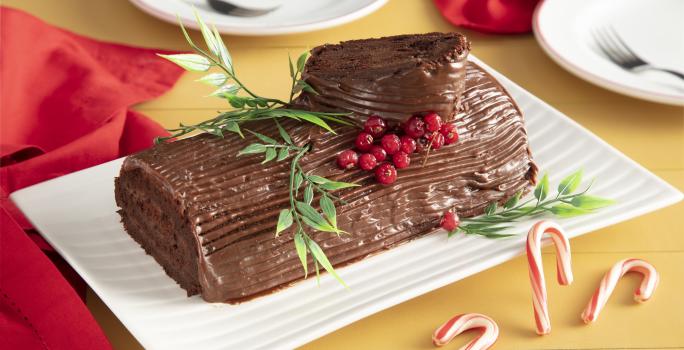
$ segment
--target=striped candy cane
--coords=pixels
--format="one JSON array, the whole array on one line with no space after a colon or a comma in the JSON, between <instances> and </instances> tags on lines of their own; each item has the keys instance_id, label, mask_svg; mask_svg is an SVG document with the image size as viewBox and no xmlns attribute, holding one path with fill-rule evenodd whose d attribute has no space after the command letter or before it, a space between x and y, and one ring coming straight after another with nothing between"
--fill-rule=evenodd
<instances>
[{"instance_id":1,"label":"striped candy cane","mask_svg":"<svg viewBox=\"0 0 684 350\"><path fill-rule=\"evenodd\" d=\"M542 268L541 245L541 241L544 234L549 234L556 248L557 272L558 282L562 285L567 285L571 284L573 279L571 267L571 255L569 242L562 228L554 222L543 220L533 225L528 234L527 241L527 255L529 267L529 273L533 295L533 304L537 334L542 335L550 333L551 328L547 303L547 295L544 276Z\"/></svg>"},{"instance_id":2,"label":"striped candy cane","mask_svg":"<svg viewBox=\"0 0 684 350\"><path fill-rule=\"evenodd\" d=\"M465 331L472 329L481 329L481 335L462 347L458 350L485 350L491 348L498 338L499 330L497 324L489 317L481 314L473 313L456 315L446 322L437 329L433 335L433 344L439 347L447 344L455 337Z\"/></svg>"},{"instance_id":3,"label":"striped candy cane","mask_svg":"<svg viewBox=\"0 0 684 350\"><path fill-rule=\"evenodd\" d=\"M659 281L659 276L653 265L641 259L626 259L618 262L604 275L600 285L592 297L587 306L582 313L581 317L586 324L594 322L605 305L621 277L628 272L637 272L642 274L643 278L639 287L635 290L634 297L635 301L640 302L644 302L650 299L655 291Z\"/></svg>"}]
</instances>

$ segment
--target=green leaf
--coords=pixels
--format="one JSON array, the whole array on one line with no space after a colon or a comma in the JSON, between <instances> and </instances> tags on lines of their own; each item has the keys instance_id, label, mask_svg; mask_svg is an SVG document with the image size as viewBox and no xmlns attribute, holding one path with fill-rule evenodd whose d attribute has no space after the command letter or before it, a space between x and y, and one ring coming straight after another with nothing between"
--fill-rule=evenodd
<instances>
[{"instance_id":1,"label":"green leaf","mask_svg":"<svg viewBox=\"0 0 684 350\"><path fill-rule=\"evenodd\" d=\"M337 234L341 233L341 231L334 227L333 227L328 223L327 222L323 223L318 223L311 219L307 217L301 217L302 221L313 229L324 232L339 233Z\"/></svg>"},{"instance_id":2,"label":"green leaf","mask_svg":"<svg viewBox=\"0 0 684 350\"><path fill-rule=\"evenodd\" d=\"M515 207L515 206L519 201L520 198L522 194L522 191L518 191L515 195L510 198L505 202L504 207L505 209L509 209Z\"/></svg>"},{"instance_id":3,"label":"green leaf","mask_svg":"<svg viewBox=\"0 0 684 350\"><path fill-rule=\"evenodd\" d=\"M547 197L548 193L549 182L548 181L548 174L545 173L538 185L536 187L534 191L534 195L535 197L538 201L542 201Z\"/></svg>"},{"instance_id":4,"label":"green leaf","mask_svg":"<svg viewBox=\"0 0 684 350\"><path fill-rule=\"evenodd\" d=\"M322 184L326 183L331 182L331 181L323 177L315 175L310 175L307 177L309 181L310 181L317 184Z\"/></svg>"},{"instance_id":5,"label":"green leaf","mask_svg":"<svg viewBox=\"0 0 684 350\"><path fill-rule=\"evenodd\" d=\"M266 146L262 144L254 143L247 146L238 152L237 156L240 156L246 154L253 154L262 153L266 151Z\"/></svg>"},{"instance_id":6,"label":"green leaf","mask_svg":"<svg viewBox=\"0 0 684 350\"><path fill-rule=\"evenodd\" d=\"M218 45L219 55L218 55L222 63L227 67L231 74L234 74L234 70L231 56L229 52L218 31L215 26L212 26L214 35L215 36L217 45Z\"/></svg>"},{"instance_id":7,"label":"green leaf","mask_svg":"<svg viewBox=\"0 0 684 350\"><path fill-rule=\"evenodd\" d=\"M238 134L242 138L244 138L244 136L240 128L238 123L233 121L229 121L224 127L224 129Z\"/></svg>"},{"instance_id":8,"label":"green leaf","mask_svg":"<svg viewBox=\"0 0 684 350\"><path fill-rule=\"evenodd\" d=\"M571 200L571 204L576 207L581 208L587 210L591 210L603 208L612 205L617 202L613 200L596 196L586 195L581 195L576 197Z\"/></svg>"},{"instance_id":9,"label":"green leaf","mask_svg":"<svg viewBox=\"0 0 684 350\"><path fill-rule=\"evenodd\" d=\"M280 135L283 140L288 144L292 145L292 141L290 136L286 131L280 124L277 120L274 120L278 129Z\"/></svg>"},{"instance_id":10,"label":"green leaf","mask_svg":"<svg viewBox=\"0 0 684 350\"><path fill-rule=\"evenodd\" d=\"M213 35L211 30L205 23L199 15L195 9L193 9L194 15L195 13L196 20L206 44L210 52L215 55L219 57L219 52L218 45L216 39Z\"/></svg>"},{"instance_id":11,"label":"green leaf","mask_svg":"<svg viewBox=\"0 0 684 350\"><path fill-rule=\"evenodd\" d=\"M276 161L281 161L285 159L289 156L289 148L285 147L281 148L280 147Z\"/></svg>"},{"instance_id":12,"label":"green leaf","mask_svg":"<svg viewBox=\"0 0 684 350\"><path fill-rule=\"evenodd\" d=\"M305 91L313 94L318 95L318 94L308 83L303 80L297 80L293 89L293 93L296 94L300 92L301 91Z\"/></svg>"},{"instance_id":13,"label":"green leaf","mask_svg":"<svg viewBox=\"0 0 684 350\"><path fill-rule=\"evenodd\" d=\"M304 69L307 58L309 54L308 50L300 55L297 61L297 71L302 72Z\"/></svg>"},{"instance_id":14,"label":"green leaf","mask_svg":"<svg viewBox=\"0 0 684 350\"><path fill-rule=\"evenodd\" d=\"M490 216L494 214L496 211L498 206L497 202L493 202L486 206L485 211L484 211L486 216Z\"/></svg>"},{"instance_id":15,"label":"green leaf","mask_svg":"<svg viewBox=\"0 0 684 350\"><path fill-rule=\"evenodd\" d=\"M553 214L562 218L567 218L591 213L591 211L573 206L573 205L565 203L560 203L553 206L549 209Z\"/></svg>"},{"instance_id":16,"label":"green leaf","mask_svg":"<svg viewBox=\"0 0 684 350\"><path fill-rule=\"evenodd\" d=\"M277 144L277 141L269 137L259 133L249 130L247 131L249 132L258 138L263 142L267 144L273 145Z\"/></svg>"},{"instance_id":17,"label":"green leaf","mask_svg":"<svg viewBox=\"0 0 684 350\"><path fill-rule=\"evenodd\" d=\"M265 154L264 160L261 164L267 163L268 162L276 158L277 154L276 150L274 148L270 147L266 149Z\"/></svg>"},{"instance_id":18,"label":"green leaf","mask_svg":"<svg viewBox=\"0 0 684 350\"><path fill-rule=\"evenodd\" d=\"M297 192L303 182L303 177L301 173L302 172L297 172L297 174L295 175L294 184L294 188Z\"/></svg>"},{"instance_id":19,"label":"green leaf","mask_svg":"<svg viewBox=\"0 0 684 350\"><path fill-rule=\"evenodd\" d=\"M293 223L293 218L292 211L289 209L284 209L280 211L276 227L276 236L281 232L285 230L290 227Z\"/></svg>"},{"instance_id":20,"label":"green leaf","mask_svg":"<svg viewBox=\"0 0 684 350\"><path fill-rule=\"evenodd\" d=\"M208 85L215 86L219 87L226 83L227 79L226 75L222 73L213 73L206 75L201 78L196 80L197 81Z\"/></svg>"},{"instance_id":21,"label":"green leaf","mask_svg":"<svg viewBox=\"0 0 684 350\"><path fill-rule=\"evenodd\" d=\"M583 173L582 168L574 173L568 176L561 181L558 186L558 191L559 195L571 194L575 191L581 182Z\"/></svg>"},{"instance_id":22,"label":"green leaf","mask_svg":"<svg viewBox=\"0 0 684 350\"><path fill-rule=\"evenodd\" d=\"M289 69L290 77L294 79L295 77L295 72L293 63L291 59L291 57L288 52Z\"/></svg>"},{"instance_id":23,"label":"green leaf","mask_svg":"<svg viewBox=\"0 0 684 350\"><path fill-rule=\"evenodd\" d=\"M295 113L296 117L303 119L311 123L321 127L330 132L334 134L336 134L336 132L322 119L315 115L308 113Z\"/></svg>"},{"instance_id":24,"label":"green leaf","mask_svg":"<svg viewBox=\"0 0 684 350\"><path fill-rule=\"evenodd\" d=\"M328 220L328 221L333 227L337 227L336 216L336 209L334 204L332 200L326 195L322 195L319 202L321 209Z\"/></svg>"},{"instance_id":25,"label":"green leaf","mask_svg":"<svg viewBox=\"0 0 684 350\"><path fill-rule=\"evenodd\" d=\"M300 231L295 234L294 239L295 247L300 260L302 265L304 269L305 274L304 278L307 278L308 273L307 252L307 248L306 243L302 234Z\"/></svg>"},{"instance_id":26,"label":"green leaf","mask_svg":"<svg viewBox=\"0 0 684 350\"><path fill-rule=\"evenodd\" d=\"M356 187L361 186L358 184L350 183L333 181L329 181L320 185L321 188L327 190L331 190L329 191L335 190L352 187Z\"/></svg>"},{"instance_id":27,"label":"green leaf","mask_svg":"<svg viewBox=\"0 0 684 350\"><path fill-rule=\"evenodd\" d=\"M245 99L234 95L227 95L224 97L228 99L230 105L235 108L243 108L245 103Z\"/></svg>"},{"instance_id":28,"label":"green leaf","mask_svg":"<svg viewBox=\"0 0 684 350\"><path fill-rule=\"evenodd\" d=\"M212 128L208 129L206 128L201 129L205 131L208 133L219 137L224 138L223 131L219 128Z\"/></svg>"},{"instance_id":29,"label":"green leaf","mask_svg":"<svg viewBox=\"0 0 684 350\"><path fill-rule=\"evenodd\" d=\"M192 46L196 46L190 37L179 15L176 16L182 32L187 42Z\"/></svg>"},{"instance_id":30,"label":"green leaf","mask_svg":"<svg viewBox=\"0 0 684 350\"><path fill-rule=\"evenodd\" d=\"M311 204L313 199L313 188L312 184L308 184L305 189L304 196L304 202L308 204Z\"/></svg>"},{"instance_id":31,"label":"green leaf","mask_svg":"<svg viewBox=\"0 0 684 350\"><path fill-rule=\"evenodd\" d=\"M170 61L189 71L206 71L212 66L208 59L200 55L194 54L172 54L174 55L157 54L157 55Z\"/></svg>"},{"instance_id":32,"label":"green leaf","mask_svg":"<svg viewBox=\"0 0 684 350\"><path fill-rule=\"evenodd\" d=\"M343 285L346 287L349 287L345 283L336 272L323 251L316 242L310 239L307 243L309 250L316 261L322 265L328 273L329 273Z\"/></svg>"},{"instance_id":33,"label":"green leaf","mask_svg":"<svg viewBox=\"0 0 684 350\"><path fill-rule=\"evenodd\" d=\"M217 96L217 97L229 99L231 97L229 96L234 96L240 89L240 87L236 85L232 84L227 84L222 86L210 94L209 96Z\"/></svg>"}]
</instances>

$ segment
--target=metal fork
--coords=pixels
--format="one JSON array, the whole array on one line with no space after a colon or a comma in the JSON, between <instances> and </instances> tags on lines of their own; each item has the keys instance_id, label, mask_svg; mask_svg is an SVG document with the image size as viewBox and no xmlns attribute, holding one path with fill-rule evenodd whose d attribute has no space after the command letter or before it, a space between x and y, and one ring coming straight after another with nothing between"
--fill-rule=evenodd
<instances>
[{"instance_id":1,"label":"metal fork","mask_svg":"<svg viewBox=\"0 0 684 350\"><path fill-rule=\"evenodd\" d=\"M648 70L658 71L668 73L684 80L684 73L668 69L655 66L646 61L637 55L620 37L612 27L598 29L593 31L593 36L597 47L604 56L614 63L627 71L638 72Z\"/></svg>"}]
</instances>

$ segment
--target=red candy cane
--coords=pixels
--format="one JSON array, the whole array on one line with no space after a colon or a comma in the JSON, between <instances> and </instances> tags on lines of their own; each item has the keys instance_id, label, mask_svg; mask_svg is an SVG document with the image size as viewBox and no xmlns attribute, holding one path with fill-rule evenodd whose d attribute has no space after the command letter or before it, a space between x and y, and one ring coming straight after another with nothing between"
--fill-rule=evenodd
<instances>
[{"instance_id":1,"label":"red candy cane","mask_svg":"<svg viewBox=\"0 0 684 350\"><path fill-rule=\"evenodd\" d=\"M595 321L612 293L620 278L625 274L629 272L637 272L643 274L643 279L641 284L636 290L634 294L634 299L638 302L644 302L651 298L657 286L659 280L659 276L653 265L641 259L627 259L617 262L604 276L600 285L592 297L587 306L582 313L581 317L587 325Z\"/></svg>"},{"instance_id":2,"label":"red candy cane","mask_svg":"<svg viewBox=\"0 0 684 350\"><path fill-rule=\"evenodd\" d=\"M558 282L562 285L567 285L571 284L573 279L571 267L571 255L569 242L562 228L554 222L543 220L533 225L528 234L527 241L527 255L529 267L529 273L533 295L533 304L537 333L541 335L550 333L551 328L547 303L547 295L544 276L542 268L541 245L541 241L544 234L549 234L556 248L557 272Z\"/></svg>"},{"instance_id":3,"label":"red candy cane","mask_svg":"<svg viewBox=\"0 0 684 350\"><path fill-rule=\"evenodd\" d=\"M449 343L452 339L466 330L477 329L481 329L481 335L458 350L485 350L491 348L498 338L499 330L497 324L490 318L484 315L475 313L457 315L452 318L439 327L432 336L434 346L443 346Z\"/></svg>"}]
</instances>

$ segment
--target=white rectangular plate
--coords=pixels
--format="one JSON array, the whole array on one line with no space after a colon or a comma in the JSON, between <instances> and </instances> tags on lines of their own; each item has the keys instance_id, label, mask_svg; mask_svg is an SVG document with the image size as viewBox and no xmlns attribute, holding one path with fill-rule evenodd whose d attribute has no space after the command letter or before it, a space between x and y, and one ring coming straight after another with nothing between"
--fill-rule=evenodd
<instances>
[{"instance_id":1,"label":"white rectangular plate","mask_svg":"<svg viewBox=\"0 0 684 350\"><path fill-rule=\"evenodd\" d=\"M524 251L524 235L502 240L491 240L474 236L460 236L448 240L445 233L433 234L337 270L351 289L342 288L330 275L323 275L319 286L313 277L285 290L239 305L210 304L197 297L187 298L184 292L140 246L127 235L120 223L114 199L114 177L118 174L122 158L101 165L23 189L12 194L11 198L35 226L85 280L140 342L149 349L268 349L296 347L365 317L511 259ZM501 81L524 112L534 158L542 170L550 172L552 184L582 166L586 178L597 178L591 193L618 200L617 204L593 214L565 220L561 223L573 237L661 208L681 200L681 193L562 114L483 64ZM524 233L531 223L526 221L515 228Z\"/></svg>"}]
</instances>

